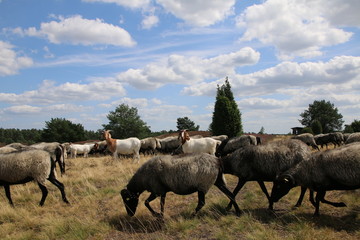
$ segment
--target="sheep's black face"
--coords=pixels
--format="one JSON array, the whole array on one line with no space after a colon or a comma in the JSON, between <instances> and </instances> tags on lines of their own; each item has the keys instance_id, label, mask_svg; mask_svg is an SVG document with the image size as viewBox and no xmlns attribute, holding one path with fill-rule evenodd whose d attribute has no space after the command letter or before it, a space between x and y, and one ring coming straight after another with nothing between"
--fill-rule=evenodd
<instances>
[{"instance_id":1,"label":"sheep's black face","mask_svg":"<svg viewBox=\"0 0 360 240\"><path fill-rule=\"evenodd\" d=\"M294 181L292 177L290 176L280 176L274 183L271 195L271 199L273 202L277 202L278 201L289 192L291 188L295 187Z\"/></svg>"},{"instance_id":2,"label":"sheep's black face","mask_svg":"<svg viewBox=\"0 0 360 240\"><path fill-rule=\"evenodd\" d=\"M135 213L137 208L138 202L138 196L134 193L133 193L126 189L124 189L121 191L121 195L125 205L126 210L129 216L133 216Z\"/></svg>"}]
</instances>

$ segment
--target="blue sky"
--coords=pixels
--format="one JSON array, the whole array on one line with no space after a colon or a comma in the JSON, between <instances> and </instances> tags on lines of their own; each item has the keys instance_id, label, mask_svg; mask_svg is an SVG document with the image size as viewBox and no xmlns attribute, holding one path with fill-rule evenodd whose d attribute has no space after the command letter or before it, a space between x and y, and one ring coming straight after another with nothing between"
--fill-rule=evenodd
<instances>
[{"instance_id":1,"label":"blue sky","mask_svg":"<svg viewBox=\"0 0 360 240\"><path fill-rule=\"evenodd\" d=\"M65 118L75 123L80 123L88 130L97 130L109 121L105 116L120 104L124 103L137 108L140 116L153 131L176 129L176 118L187 116L199 125L201 130L207 130L211 121L217 85L223 83L227 75L242 115L243 130L247 132L258 132L263 126L266 133L289 133L291 127L300 126L299 115L315 100L325 100L335 104L347 125L360 116L360 0L269 0L265 1L205 0L30 0L0 0L0 128L45 128L45 122L56 117Z\"/></svg>"}]
</instances>

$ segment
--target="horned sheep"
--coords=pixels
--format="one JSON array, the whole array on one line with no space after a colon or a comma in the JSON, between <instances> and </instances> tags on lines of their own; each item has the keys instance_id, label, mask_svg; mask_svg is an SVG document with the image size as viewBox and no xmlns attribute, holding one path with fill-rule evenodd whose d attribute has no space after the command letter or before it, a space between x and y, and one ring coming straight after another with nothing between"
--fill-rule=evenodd
<instances>
[{"instance_id":1,"label":"horned sheep","mask_svg":"<svg viewBox=\"0 0 360 240\"><path fill-rule=\"evenodd\" d=\"M198 191L198 204L195 210L195 215L205 204L205 196L212 185L217 186L231 201L235 207L237 215L241 213L232 193L228 190L224 181L220 160L216 157L212 155L204 153L189 154L170 156L172 155L162 155L156 156L147 161L138 169L125 188L121 191L121 195L124 202L127 213L131 216L135 214L139 199L140 194L146 191L150 192L150 195L145 202L145 205L154 216L163 216L164 210L165 199L167 192L173 192L180 195L187 195ZM161 209L161 214L154 211L149 203L159 196L161 197L160 203Z\"/></svg>"},{"instance_id":2,"label":"horned sheep","mask_svg":"<svg viewBox=\"0 0 360 240\"><path fill-rule=\"evenodd\" d=\"M254 145L245 146L226 156L221 158L224 166L224 173L231 174L238 177L238 183L233 192L235 197L247 181L257 181L267 198L269 203L269 209L273 210L273 202L270 197L265 186L264 181L275 181L277 175L286 170L294 166L300 162L305 161L309 158L311 151L306 144L299 140L292 139L282 140L270 142L263 145L254 146ZM306 190L306 188L303 188L296 206L300 206ZM227 208L231 208L231 204L230 202Z\"/></svg>"},{"instance_id":3,"label":"horned sheep","mask_svg":"<svg viewBox=\"0 0 360 240\"><path fill-rule=\"evenodd\" d=\"M326 192L333 190L351 190L360 188L360 144L356 143L352 144L343 146L335 149L319 152L312 155L309 161L303 161L296 166L282 173L277 179L273 187L271 199L275 202L288 193L290 189L296 186L301 186L317 192L315 201L312 202L315 208L314 216L319 216L319 210L320 202L332 205L336 207L342 207L347 206L342 202L337 203L328 201L324 199Z\"/></svg>"},{"instance_id":4,"label":"horned sheep","mask_svg":"<svg viewBox=\"0 0 360 240\"><path fill-rule=\"evenodd\" d=\"M48 191L45 185L47 179L61 191L62 199L65 203L69 203L66 197L63 184L56 179L55 166L54 161L49 152L42 150L34 149L30 150L18 151L10 153L0 154L0 186L4 186L6 196L10 204L13 205L10 190L10 185L23 184L33 180L37 182L42 192L42 197L39 203L41 207L44 203L48 193Z\"/></svg>"}]
</instances>

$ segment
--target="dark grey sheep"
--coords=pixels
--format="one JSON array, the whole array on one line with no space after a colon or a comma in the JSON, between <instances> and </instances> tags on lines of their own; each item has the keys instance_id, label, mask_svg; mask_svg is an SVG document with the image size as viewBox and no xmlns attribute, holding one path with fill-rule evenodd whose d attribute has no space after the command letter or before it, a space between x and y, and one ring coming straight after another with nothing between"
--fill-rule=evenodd
<instances>
[{"instance_id":1,"label":"dark grey sheep","mask_svg":"<svg viewBox=\"0 0 360 240\"><path fill-rule=\"evenodd\" d=\"M227 188L224 181L221 167L221 163L219 159L212 155L204 153L195 154L177 155L173 156L167 155L157 156L147 161L141 166L130 180L126 188L121 191L121 195L125 205L128 215L132 216L135 214L140 194L146 191L151 193L149 197L145 202L145 205L154 216L163 216L166 193L170 191L182 195L187 195L198 191L198 204L195 210L195 214L205 205L205 195L213 184L217 186L231 201L234 205L238 215L240 214L240 210L234 199L233 195ZM161 207L161 213L156 213L151 207L149 203L159 196L161 197L160 205Z\"/></svg>"},{"instance_id":2,"label":"dark grey sheep","mask_svg":"<svg viewBox=\"0 0 360 240\"><path fill-rule=\"evenodd\" d=\"M163 139L159 139L160 144L160 148L159 150L163 153L172 153L181 146L181 143L177 136L171 136Z\"/></svg>"},{"instance_id":3,"label":"dark grey sheep","mask_svg":"<svg viewBox=\"0 0 360 240\"><path fill-rule=\"evenodd\" d=\"M314 136L315 141L317 145L321 145L321 147L322 149L325 144L326 148L328 148L328 144L331 143L336 147L337 146L341 146L341 145L344 141L344 137L342 133L338 132L333 132L335 133L319 134Z\"/></svg>"},{"instance_id":4,"label":"dark grey sheep","mask_svg":"<svg viewBox=\"0 0 360 240\"><path fill-rule=\"evenodd\" d=\"M64 202L69 203L66 197L64 189L64 185L56 179L55 174L55 163L53 159L48 152L41 150L36 150L27 150L14 152L10 153L0 154L0 186L4 186L5 192L7 197L10 204L13 205L10 192L10 185L23 184L33 180L37 182L42 192L42 197L40 203L40 207L44 204L48 191L45 185L46 180L48 180L56 186L60 191Z\"/></svg>"},{"instance_id":5,"label":"dark grey sheep","mask_svg":"<svg viewBox=\"0 0 360 240\"><path fill-rule=\"evenodd\" d=\"M317 150L320 150L317 145L316 143L313 135L309 133L302 133L304 134L300 134L292 137L292 139L297 139L302 141L313 148Z\"/></svg>"},{"instance_id":6,"label":"dark grey sheep","mask_svg":"<svg viewBox=\"0 0 360 240\"><path fill-rule=\"evenodd\" d=\"M238 177L238 183L233 192L235 197L247 181L257 181L269 202L269 209L273 210L273 202L270 197L265 186L264 181L275 181L277 175L294 166L300 162L305 161L309 158L311 151L307 145L300 140L292 139L282 140L270 142L263 145L254 146L253 144L242 148L222 158L224 169L224 173L232 174ZM300 206L306 190L304 187L296 205L296 206ZM229 203L228 208L231 208L231 203Z\"/></svg>"},{"instance_id":7,"label":"dark grey sheep","mask_svg":"<svg viewBox=\"0 0 360 240\"><path fill-rule=\"evenodd\" d=\"M338 203L330 202L324 199L326 191L337 190L351 190L360 188L360 144L355 143L353 144L347 145L334 149L316 153L312 155L309 161L303 161L293 168L286 171L279 176L275 182L273 187L271 199L275 202L288 193L290 189L296 186L301 186L317 192L315 201L312 202L315 208L314 215L318 216L320 203L321 202L337 207L342 207L347 206L343 203Z\"/></svg>"},{"instance_id":8,"label":"dark grey sheep","mask_svg":"<svg viewBox=\"0 0 360 240\"><path fill-rule=\"evenodd\" d=\"M161 148L160 142L157 138L153 137L147 137L149 138L142 139L141 142L140 152L144 154L155 154L157 150Z\"/></svg>"},{"instance_id":9,"label":"dark grey sheep","mask_svg":"<svg viewBox=\"0 0 360 240\"><path fill-rule=\"evenodd\" d=\"M217 149L215 155L219 157L222 157L235 151L236 150L245 146L252 145L257 145L257 139L255 136L249 135L242 135L242 136L230 138L223 140Z\"/></svg>"}]
</instances>

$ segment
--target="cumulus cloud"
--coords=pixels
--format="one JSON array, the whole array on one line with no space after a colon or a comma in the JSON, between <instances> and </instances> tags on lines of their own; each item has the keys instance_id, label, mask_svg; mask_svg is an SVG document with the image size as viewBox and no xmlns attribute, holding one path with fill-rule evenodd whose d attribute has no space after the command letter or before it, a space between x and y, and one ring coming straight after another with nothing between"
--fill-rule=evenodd
<instances>
[{"instance_id":1,"label":"cumulus cloud","mask_svg":"<svg viewBox=\"0 0 360 240\"><path fill-rule=\"evenodd\" d=\"M48 39L52 43L57 44L64 43L76 45L97 45L99 44L131 47L137 44L136 43L128 32L122 28L111 24L106 23L101 19L86 19L79 15L78 15L67 18L60 16L58 20L44 23L41 23L40 30L33 27L23 30L23 33L30 36L43 37Z\"/></svg>"},{"instance_id":2,"label":"cumulus cloud","mask_svg":"<svg viewBox=\"0 0 360 240\"><path fill-rule=\"evenodd\" d=\"M298 1L290 0L269 0L264 3L248 7L237 19L237 26L245 28L245 32L240 40L243 41L249 41L256 39L267 45L274 45L278 51L278 57L283 60L288 60L297 56L302 57L312 57L322 55L321 48L347 42L353 34L351 32L347 32L333 25L337 22L340 26L339 14L348 13L351 17L347 18L346 23L355 23L354 17L358 15L357 11L351 10L351 4L343 4L340 0L334 9L333 1L308 1L302 0ZM341 10L337 10L339 6L345 7Z\"/></svg>"},{"instance_id":3,"label":"cumulus cloud","mask_svg":"<svg viewBox=\"0 0 360 240\"><path fill-rule=\"evenodd\" d=\"M126 92L121 83L117 82L94 82L87 84L71 83L69 82L56 86L53 81L45 80L37 90L27 91L19 94L11 93L0 93L0 102L4 102L12 104L27 104L31 103L40 104L49 104L57 102L81 101L100 100L106 100L114 96L124 96Z\"/></svg>"},{"instance_id":4,"label":"cumulus cloud","mask_svg":"<svg viewBox=\"0 0 360 240\"><path fill-rule=\"evenodd\" d=\"M209 26L223 20L234 12L233 8L236 0L214 0L210 1L196 0L156 0L156 2L164 7L168 11L174 15L178 18L183 19L187 23L195 26L202 27Z\"/></svg>"},{"instance_id":5,"label":"cumulus cloud","mask_svg":"<svg viewBox=\"0 0 360 240\"><path fill-rule=\"evenodd\" d=\"M153 15L148 15L150 16L145 16L144 19L143 19L141 24L143 29L150 29L158 24L159 20L159 18L157 16Z\"/></svg>"},{"instance_id":6,"label":"cumulus cloud","mask_svg":"<svg viewBox=\"0 0 360 240\"><path fill-rule=\"evenodd\" d=\"M20 69L32 66L33 65L33 61L31 58L23 56L19 56L19 54L13 50L16 47L6 42L0 41L0 76L5 76L17 74Z\"/></svg>"},{"instance_id":7,"label":"cumulus cloud","mask_svg":"<svg viewBox=\"0 0 360 240\"><path fill-rule=\"evenodd\" d=\"M204 81L205 79L222 78L230 74L235 74L235 68L242 66L256 64L260 57L260 53L248 47L247 48L243 48L238 51L213 57L212 58L188 57L180 55L171 55L166 59L158 63L151 63L147 65L142 69L130 69L117 75L116 79L121 82L126 82L139 89L155 89L167 84L172 83L188 85Z\"/></svg>"}]
</instances>

